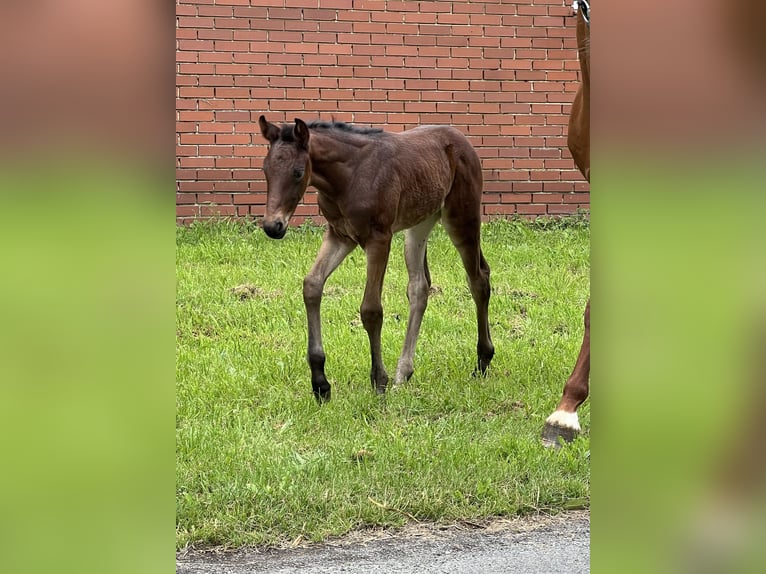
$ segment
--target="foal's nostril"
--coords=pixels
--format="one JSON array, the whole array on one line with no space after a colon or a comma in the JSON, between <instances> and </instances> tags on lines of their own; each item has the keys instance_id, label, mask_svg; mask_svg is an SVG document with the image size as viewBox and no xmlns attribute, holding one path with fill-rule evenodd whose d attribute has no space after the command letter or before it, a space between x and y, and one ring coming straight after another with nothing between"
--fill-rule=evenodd
<instances>
[{"instance_id":1,"label":"foal's nostril","mask_svg":"<svg viewBox=\"0 0 766 574\"><path fill-rule=\"evenodd\" d=\"M263 228L265 233L270 237L274 239L281 239L285 235L286 231L286 224L279 220L275 220L270 222L264 222Z\"/></svg>"}]
</instances>

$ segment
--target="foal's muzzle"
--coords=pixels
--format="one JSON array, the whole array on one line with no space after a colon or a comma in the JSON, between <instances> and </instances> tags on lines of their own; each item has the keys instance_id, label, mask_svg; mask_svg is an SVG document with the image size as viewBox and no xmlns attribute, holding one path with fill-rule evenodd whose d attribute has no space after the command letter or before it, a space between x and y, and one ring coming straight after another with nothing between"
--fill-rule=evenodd
<instances>
[{"instance_id":1,"label":"foal's muzzle","mask_svg":"<svg viewBox=\"0 0 766 574\"><path fill-rule=\"evenodd\" d=\"M284 237L286 233L287 229L287 224L279 219L277 219L270 221L264 221L263 226L264 231L270 238L275 239L280 239Z\"/></svg>"}]
</instances>

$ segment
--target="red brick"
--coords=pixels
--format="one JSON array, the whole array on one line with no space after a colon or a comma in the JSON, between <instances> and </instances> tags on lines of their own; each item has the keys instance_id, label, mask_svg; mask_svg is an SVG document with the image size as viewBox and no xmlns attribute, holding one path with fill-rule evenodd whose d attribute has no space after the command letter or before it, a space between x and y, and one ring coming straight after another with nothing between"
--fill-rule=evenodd
<instances>
[{"instance_id":1,"label":"red brick","mask_svg":"<svg viewBox=\"0 0 766 574\"><path fill-rule=\"evenodd\" d=\"M234 204L244 204L265 205L266 199L266 195L262 193L241 193L233 195L233 200Z\"/></svg>"},{"instance_id":2,"label":"red brick","mask_svg":"<svg viewBox=\"0 0 766 574\"><path fill-rule=\"evenodd\" d=\"M404 67L433 68L436 66L437 58L428 58L417 56L419 57L411 57L405 58L404 63Z\"/></svg>"},{"instance_id":3,"label":"red brick","mask_svg":"<svg viewBox=\"0 0 766 574\"><path fill-rule=\"evenodd\" d=\"M238 6L233 8L233 15L237 17L251 18L262 19L267 17L268 13L268 8L264 5L255 7L250 6L246 7L242 7ZM261 1L259 4L263 4Z\"/></svg>"},{"instance_id":4,"label":"red brick","mask_svg":"<svg viewBox=\"0 0 766 574\"><path fill-rule=\"evenodd\" d=\"M577 206L569 204L559 204L557 205L548 205L548 213L552 215L567 215L574 214L577 210Z\"/></svg>"},{"instance_id":5,"label":"red brick","mask_svg":"<svg viewBox=\"0 0 766 574\"><path fill-rule=\"evenodd\" d=\"M202 192L208 192L212 190L211 182L207 181L188 181L180 180L176 183L180 192L187 192L191 193Z\"/></svg>"},{"instance_id":6,"label":"red brick","mask_svg":"<svg viewBox=\"0 0 766 574\"><path fill-rule=\"evenodd\" d=\"M321 8L332 9L351 10L354 4L354 0L318 0L318 7Z\"/></svg>"},{"instance_id":7,"label":"red brick","mask_svg":"<svg viewBox=\"0 0 766 574\"><path fill-rule=\"evenodd\" d=\"M179 74L190 74L194 75L205 74L213 74L215 71L215 65L207 63L203 64L197 63L181 63L179 66Z\"/></svg>"},{"instance_id":8,"label":"red brick","mask_svg":"<svg viewBox=\"0 0 766 574\"><path fill-rule=\"evenodd\" d=\"M246 168L250 168L250 160L247 158L216 158L215 161L215 167L223 169Z\"/></svg>"},{"instance_id":9,"label":"red brick","mask_svg":"<svg viewBox=\"0 0 766 574\"><path fill-rule=\"evenodd\" d=\"M589 193L578 193L574 192L572 193L568 193L563 196L564 203L589 204Z\"/></svg>"},{"instance_id":10,"label":"red brick","mask_svg":"<svg viewBox=\"0 0 766 574\"><path fill-rule=\"evenodd\" d=\"M530 204L526 205L521 203L517 208L519 214L523 214L544 215L546 212L546 206L541 204Z\"/></svg>"},{"instance_id":11,"label":"red brick","mask_svg":"<svg viewBox=\"0 0 766 574\"><path fill-rule=\"evenodd\" d=\"M338 110L338 103L335 101L314 100L305 102L305 111L320 111L333 112Z\"/></svg>"},{"instance_id":12,"label":"red brick","mask_svg":"<svg viewBox=\"0 0 766 574\"><path fill-rule=\"evenodd\" d=\"M197 76L193 76L177 75L176 78L176 87L187 86L196 86L199 84L199 80Z\"/></svg>"},{"instance_id":13,"label":"red brick","mask_svg":"<svg viewBox=\"0 0 766 574\"><path fill-rule=\"evenodd\" d=\"M195 203L196 199L196 194L190 193L176 193L176 204L191 204Z\"/></svg>"},{"instance_id":14,"label":"red brick","mask_svg":"<svg viewBox=\"0 0 766 574\"><path fill-rule=\"evenodd\" d=\"M215 139L215 135L210 134L182 133L180 135L180 143L186 145L192 145L209 144L214 143Z\"/></svg>"},{"instance_id":15,"label":"red brick","mask_svg":"<svg viewBox=\"0 0 766 574\"><path fill-rule=\"evenodd\" d=\"M198 203L231 204L232 202L232 196L228 194L197 194L197 199Z\"/></svg>"},{"instance_id":16,"label":"red brick","mask_svg":"<svg viewBox=\"0 0 766 574\"><path fill-rule=\"evenodd\" d=\"M201 217L211 217L232 216L236 215L236 211L234 205L203 205L199 207Z\"/></svg>"},{"instance_id":17,"label":"red brick","mask_svg":"<svg viewBox=\"0 0 766 574\"><path fill-rule=\"evenodd\" d=\"M484 203L484 213L487 215L508 215L516 213L517 206L513 204L488 204Z\"/></svg>"},{"instance_id":18,"label":"red brick","mask_svg":"<svg viewBox=\"0 0 766 574\"><path fill-rule=\"evenodd\" d=\"M196 29L213 28L214 26L214 22L213 18L189 17L177 17L177 24L179 28L198 28Z\"/></svg>"},{"instance_id":19,"label":"red brick","mask_svg":"<svg viewBox=\"0 0 766 574\"><path fill-rule=\"evenodd\" d=\"M243 193L248 191L248 182L244 181L214 181L213 184L214 190L217 192L222 192Z\"/></svg>"},{"instance_id":20,"label":"red brick","mask_svg":"<svg viewBox=\"0 0 766 574\"><path fill-rule=\"evenodd\" d=\"M215 167L215 161L213 158L199 157L182 157L178 159L178 165L182 168L188 169L197 168L211 168Z\"/></svg>"},{"instance_id":21,"label":"red brick","mask_svg":"<svg viewBox=\"0 0 766 574\"><path fill-rule=\"evenodd\" d=\"M251 143L251 139L250 135L242 134L215 134L215 143L219 145L224 145L228 144L237 145L242 145Z\"/></svg>"},{"instance_id":22,"label":"red brick","mask_svg":"<svg viewBox=\"0 0 766 574\"><path fill-rule=\"evenodd\" d=\"M231 54L226 53L222 53L210 52L205 51L198 54L198 58L200 62L215 62L226 63L231 62L232 58Z\"/></svg>"},{"instance_id":23,"label":"red brick","mask_svg":"<svg viewBox=\"0 0 766 574\"><path fill-rule=\"evenodd\" d=\"M195 16L197 13L197 8L193 6L189 5L185 3L177 3L175 12L177 16Z\"/></svg>"},{"instance_id":24,"label":"red brick","mask_svg":"<svg viewBox=\"0 0 766 574\"><path fill-rule=\"evenodd\" d=\"M460 70L439 69L431 68L425 68L421 70L421 77L425 79L444 79L457 78Z\"/></svg>"},{"instance_id":25,"label":"red brick","mask_svg":"<svg viewBox=\"0 0 766 574\"><path fill-rule=\"evenodd\" d=\"M248 51L249 47L249 43L245 41L214 41L214 50L217 52L241 52Z\"/></svg>"},{"instance_id":26,"label":"red brick","mask_svg":"<svg viewBox=\"0 0 766 574\"><path fill-rule=\"evenodd\" d=\"M197 8L199 15L203 16L224 17L231 17L234 13L234 8L230 6L222 6L202 5ZM201 4L214 4L214 2L194 2Z\"/></svg>"},{"instance_id":27,"label":"red brick","mask_svg":"<svg viewBox=\"0 0 766 574\"><path fill-rule=\"evenodd\" d=\"M176 205L176 217L193 216L197 216L199 213L199 207L191 205Z\"/></svg>"}]
</instances>

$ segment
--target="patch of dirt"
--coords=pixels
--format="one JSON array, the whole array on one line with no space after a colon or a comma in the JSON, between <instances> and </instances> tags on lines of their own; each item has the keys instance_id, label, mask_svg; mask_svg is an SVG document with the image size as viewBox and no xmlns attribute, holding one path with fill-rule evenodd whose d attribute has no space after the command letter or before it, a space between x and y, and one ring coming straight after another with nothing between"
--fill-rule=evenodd
<instances>
[{"instance_id":1,"label":"patch of dirt","mask_svg":"<svg viewBox=\"0 0 766 574\"><path fill-rule=\"evenodd\" d=\"M511 402L507 401L501 402L494 411L488 411L483 418L485 420L489 420L496 416L500 413L507 414L507 412L522 413L526 411L526 406L521 400L515 400Z\"/></svg>"},{"instance_id":2,"label":"patch of dirt","mask_svg":"<svg viewBox=\"0 0 766 574\"><path fill-rule=\"evenodd\" d=\"M432 285L429 289L429 297L437 297L442 295L443 294L443 290L440 286L436 285Z\"/></svg>"},{"instance_id":3,"label":"patch of dirt","mask_svg":"<svg viewBox=\"0 0 766 574\"><path fill-rule=\"evenodd\" d=\"M510 288L506 286L500 286L492 289L492 294L498 296L508 296L515 300L524 299L535 299L539 298L539 294L533 292L529 292L514 288Z\"/></svg>"},{"instance_id":4,"label":"patch of dirt","mask_svg":"<svg viewBox=\"0 0 766 574\"><path fill-rule=\"evenodd\" d=\"M349 289L336 285L328 285L324 287L322 295L327 298L340 298L344 296L349 293Z\"/></svg>"},{"instance_id":5,"label":"patch of dirt","mask_svg":"<svg viewBox=\"0 0 766 574\"><path fill-rule=\"evenodd\" d=\"M561 335L568 335L570 331L569 326L565 324L560 324L556 326L555 326L553 330L554 333Z\"/></svg>"},{"instance_id":6,"label":"patch of dirt","mask_svg":"<svg viewBox=\"0 0 766 574\"><path fill-rule=\"evenodd\" d=\"M524 320L525 315L513 315L510 321L510 331L511 335L515 338L519 338L523 336L526 330L526 324Z\"/></svg>"},{"instance_id":7,"label":"patch of dirt","mask_svg":"<svg viewBox=\"0 0 766 574\"><path fill-rule=\"evenodd\" d=\"M246 283L232 288L229 290L232 295L242 300L246 300L256 298L274 298L279 296L279 292L267 291L253 284Z\"/></svg>"}]
</instances>

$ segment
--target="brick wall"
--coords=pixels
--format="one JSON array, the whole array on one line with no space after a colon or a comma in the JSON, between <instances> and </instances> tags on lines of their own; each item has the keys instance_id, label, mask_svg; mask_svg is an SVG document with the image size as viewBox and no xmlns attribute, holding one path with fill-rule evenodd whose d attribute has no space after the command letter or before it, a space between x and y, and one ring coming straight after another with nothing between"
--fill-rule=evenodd
<instances>
[{"instance_id":1,"label":"brick wall","mask_svg":"<svg viewBox=\"0 0 766 574\"><path fill-rule=\"evenodd\" d=\"M293 117L334 119L398 131L424 124L452 124L468 136L481 157L484 171L484 216L563 214L589 208L589 187L574 166L565 144L569 109L580 77L576 56L575 23L570 7L562 7L562 0L453 0L425 1L343 0L177 0L177 221L215 214L247 216L263 216L266 189L261 168L266 149L256 121L263 112L271 122L292 121ZM315 192L310 188L292 221L298 223L309 217L319 221Z\"/></svg>"}]
</instances>

